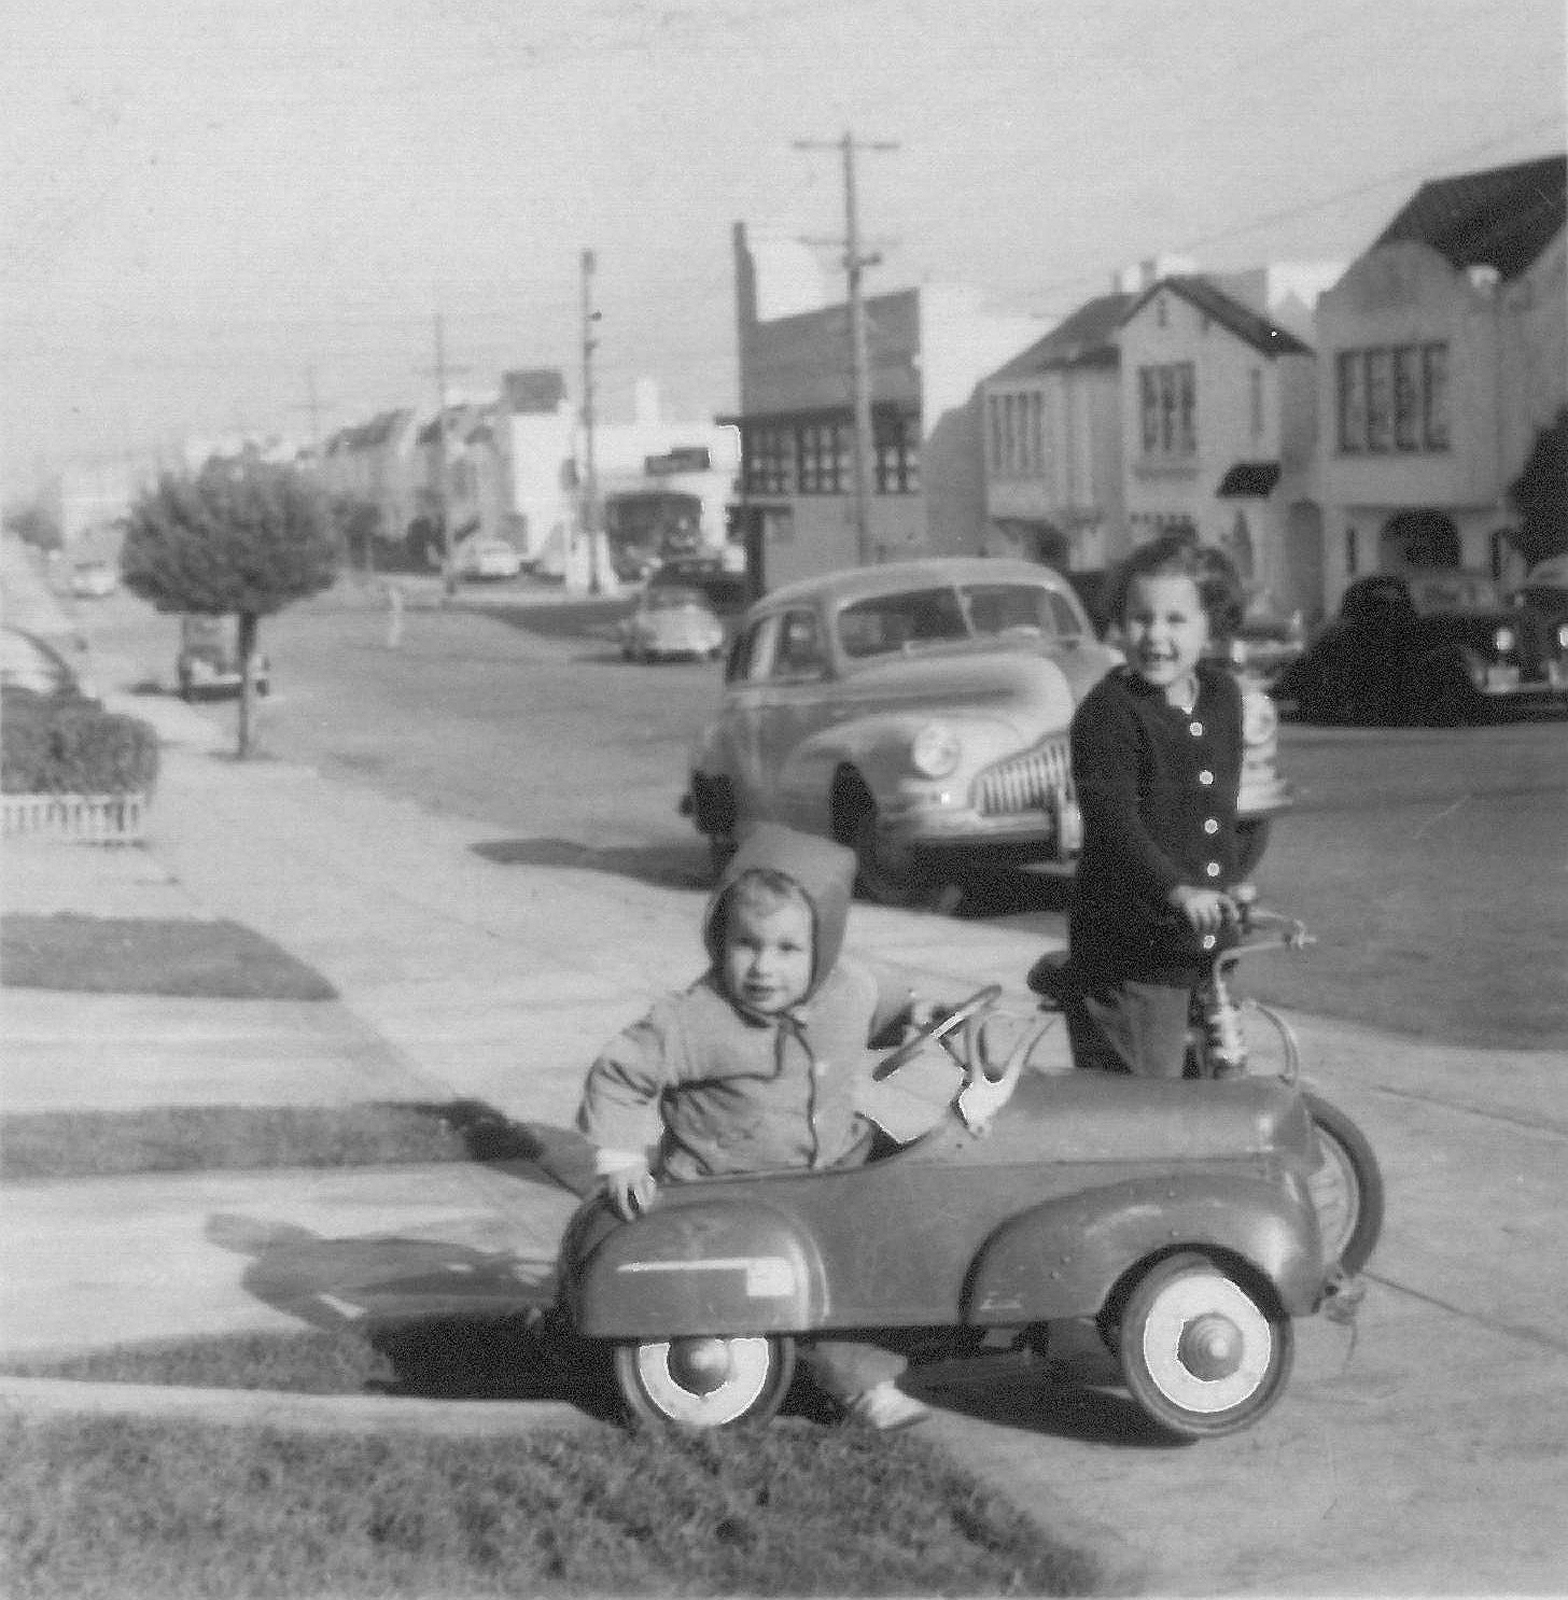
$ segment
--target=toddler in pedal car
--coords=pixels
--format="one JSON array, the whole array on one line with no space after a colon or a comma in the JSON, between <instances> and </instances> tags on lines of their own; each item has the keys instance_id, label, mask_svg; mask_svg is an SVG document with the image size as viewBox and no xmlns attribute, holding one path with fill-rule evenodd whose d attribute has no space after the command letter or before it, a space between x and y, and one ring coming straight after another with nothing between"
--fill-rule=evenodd
<instances>
[{"instance_id":1,"label":"toddler in pedal car","mask_svg":"<svg viewBox=\"0 0 1568 1600\"><path fill-rule=\"evenodd\" d=\"M657 1183L792 1167L825 1168L864 1161L874 1127L856 1110L856 1090L878 1058L869 1043L912 1019L917 1008L907 985L895 990L857 962L840 957L855 874L854 854L834 843L764 823L747 833L709 900L702 929L710 965L688 989L659 1000L645 1017L612 1041L588 1070L577 1125L596 1148L596 1168L618 1213L628 1219L653 1203ZM891 1347L865 1339L815 1338L801 1343L801 1360L816 1383L855 1419L886 1430L924 1420L928 1410L896 1385L907 1360Z\"/></svg>"}]
</instances>

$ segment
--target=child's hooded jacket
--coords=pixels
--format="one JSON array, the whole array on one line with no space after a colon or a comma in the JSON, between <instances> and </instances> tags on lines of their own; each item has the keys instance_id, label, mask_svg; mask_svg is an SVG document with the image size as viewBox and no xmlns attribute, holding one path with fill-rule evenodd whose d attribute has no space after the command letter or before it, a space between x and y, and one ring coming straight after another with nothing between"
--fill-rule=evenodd
<instances>
[{"instance_id":1,"label":"child's hooded jacket","mask_svg":"<svg viewBox=\"0 0 1568 1600\"><path fill-rule=\"evenodd\" d=\"M834 843L770 823L748 831L710 898L702 924L711 966L689 989L656 1002L648 1015L610 1043L589 1071L578 1116L579 1129L600 1148L640 1150L660 1141L655 1171L677 1180L725 1173L831 1165L850 1151L863 1127L855 1108L856 1088L875 1059L867 1044L908 1005L908 989L885 992L869 970L840 959L856 867L852 853ZM762 867L785 873L799 885L814 912L812 985L803 1001L776 1018L751 1015L728 998L719 976L723 934L719 921L725 892L743 872Z\"/></svg>"}]
</instances>

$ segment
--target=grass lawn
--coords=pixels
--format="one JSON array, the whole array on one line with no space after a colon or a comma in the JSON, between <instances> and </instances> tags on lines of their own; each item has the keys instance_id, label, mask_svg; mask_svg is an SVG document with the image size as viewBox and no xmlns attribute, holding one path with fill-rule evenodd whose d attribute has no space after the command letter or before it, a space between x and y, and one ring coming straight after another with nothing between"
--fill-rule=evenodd
<instances>
[{"instance_id":1,"label":"grass lawn","mask_svg":"<svg viewBox=\"0 0 1568 1600\"><path fill-rule=\"evenodd\" d=\"M102 918L62 912L50 915L8 914L0 918L0 982L7 986L96 993L149 994L202 998L314 1001L336 999L336 989L320 974L253 930L229 920Z\"/></svg>"},{"instance_id":2,"label":"grass lawn","mask_svg":"<svg viewBox=\"0 0 1568 1600\"><path fill-rule=\"evenodd\" d=\"M11 1600L222 1596L545 1595L1092 1595L1105 1589L1095 1557L1056 1540L913 1435L885 1436L796 1416L723 1434L521 1431L513 1439L354 1434L299 1437L268 1427L114 1418L28 1419L0 1417L0 1485ZM351 1333L255 1336L170 1349L123 1351L29 1370L131 1381L230 1383L242 1377L327 1393L392 1383L412 1344L440 1350L456 1327L404 1328L379 1348ZM488 1348L508 1363L524 1354L520 1329L478 1325L459 1352Z\"/></svg>"},{"instance_id":3,"label":"grass lawn","mask_svg":"<svg viewBox=\"0 0 1568 1600\"><path fill-rule=\"evenodd\" d=\"M246 1106L158 1106L122 1111L66 1111L0 1115L0 1183L186 1171L368 1166L472 1160L530 1162L566 1187L580 1193L592 1184L592 1149L571 1130L515 1122L481 1101L456 1100L440 1102L363 1102L340 1107Z\"/></svg>"}]
</instances>

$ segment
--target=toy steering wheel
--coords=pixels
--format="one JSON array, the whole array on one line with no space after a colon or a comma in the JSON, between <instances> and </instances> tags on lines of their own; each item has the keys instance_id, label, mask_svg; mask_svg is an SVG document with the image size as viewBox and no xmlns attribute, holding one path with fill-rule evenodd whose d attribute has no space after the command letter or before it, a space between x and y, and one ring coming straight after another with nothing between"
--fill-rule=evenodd
<instances>
[{"instance_id":1,"label":"toy steering wheel","mask_svg":"<svg viewBox=\"0 0 1568 1600\"><path fill-rule=\"evenodd\" d=\"M882 1081L905 1066L931 1044L940 1042L966 1074L970 1071L974 1043L969 1036L971 1023L995 1005L1002 995L1002 986L991 984L973 994L941 1018L927 1025L912 1039L889 1054L873 1069L872 1076L875 1081ZM965 1044L961 1051L953 1048L952 1036L961 1028L965 1030Z\"/></svg>"}]
</instances>

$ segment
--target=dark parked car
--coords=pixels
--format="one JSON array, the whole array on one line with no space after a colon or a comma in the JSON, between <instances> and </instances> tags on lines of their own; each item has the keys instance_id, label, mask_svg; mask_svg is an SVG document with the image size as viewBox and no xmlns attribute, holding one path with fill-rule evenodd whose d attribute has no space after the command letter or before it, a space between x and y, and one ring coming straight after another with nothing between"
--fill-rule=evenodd
<instances>
[{"instance_id":1,"label":"dark parked car","mask_svg":"<svg viewBox=\"0 0 1568 1600\"><path fill-rule=\"evenodd\" d=\"M190 614L181 618L180 642L176 666L180 696L187 701L241 694L242 668L238 651L237 618ZM270 665L265 655L257 653L252 660L252 685L255 693L264 696L270 691Z\"/></svg>"},{"instance_id":2,"label":"dark parked car","mask_svg":"<svg viewBox=\"0 0 1568 1600\"><path fill-rule=\"evenodd\" d=\"M1536 609L1506 606L1489 577L1464 571L1438 569L1401 575L1377 574L1355 581L1345 591L1338 614L1299 657L1284 668L1274 683L1274 695L1306 721L1384 725L1453 725L1528 705L1568 709L1568 645Z\"/></svg>"},{"instance_id":3,"label":"dark parked car","mask_svg":"<svg viewBox=\"0 0 1568 1600\"><path fill-rule=\"evenodd\" d=\"M1510 594L1509 599L1512 605L1531 607L1545 617L1548 624L1556 632L1558 643L1568 650L1568 555L1551 558L1532 569L1522 584Z\"/></svg>"}]
</instances>

